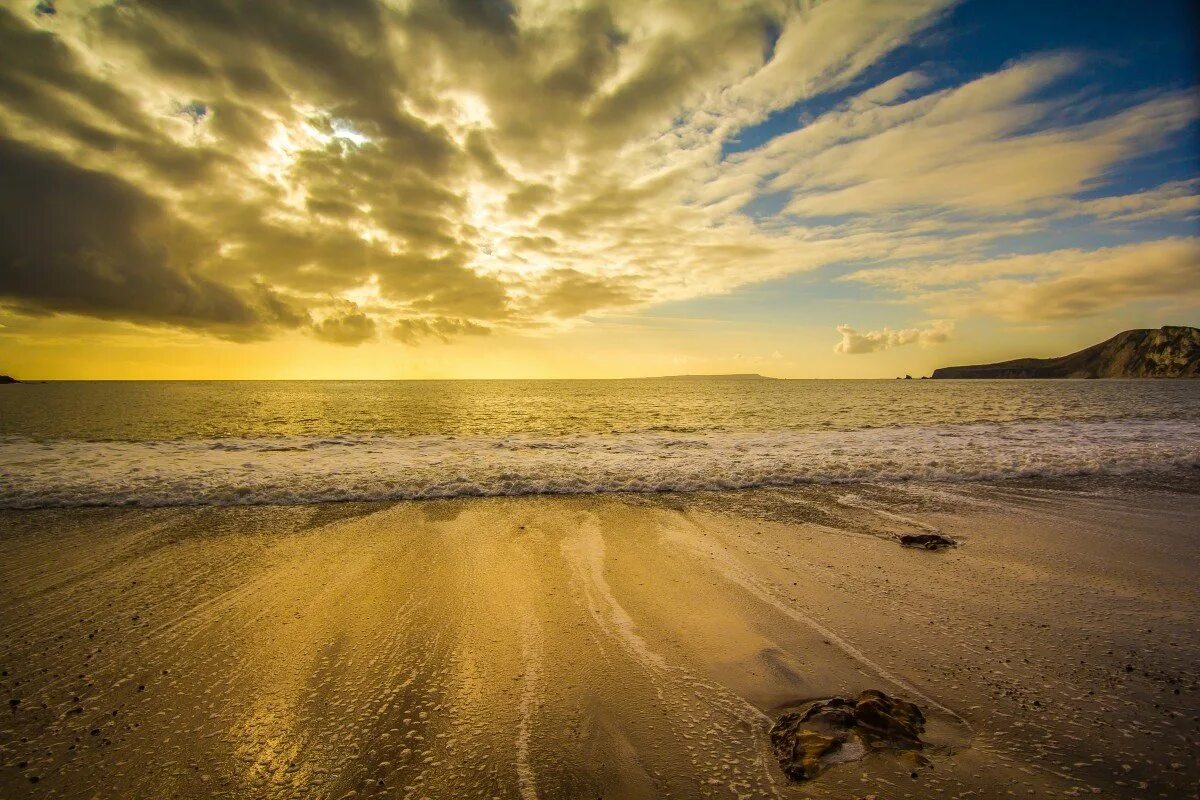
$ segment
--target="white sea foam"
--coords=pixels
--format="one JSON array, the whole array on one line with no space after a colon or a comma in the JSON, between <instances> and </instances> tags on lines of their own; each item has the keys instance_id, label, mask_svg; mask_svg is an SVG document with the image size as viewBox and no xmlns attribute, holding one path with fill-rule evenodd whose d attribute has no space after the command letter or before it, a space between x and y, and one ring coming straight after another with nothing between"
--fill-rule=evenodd
<instances>
[{"instance_id":1,"label":"white sea foam","mask_svg":"<svg viewBox=\"0 0 1200 800\"><path fill-rule=\"evenodd\" d=\"M849 431L715 431L700 433L651 432L547 437L351 436L113 442L71 440L39 441L18 437L0 438L0 508L97 505L194 505L269 504L496 495L723 489L808 483L993 480L1024 476L1109 475L1200 467L1200 422L1187 420L1110 420L891 427Z\"/></svg>"}]
</instances>

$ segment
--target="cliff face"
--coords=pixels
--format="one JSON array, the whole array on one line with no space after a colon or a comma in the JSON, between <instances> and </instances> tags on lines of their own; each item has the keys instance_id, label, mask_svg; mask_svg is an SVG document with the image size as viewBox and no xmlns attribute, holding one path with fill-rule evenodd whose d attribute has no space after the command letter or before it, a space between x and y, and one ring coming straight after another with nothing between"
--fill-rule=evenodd
<instances>
[{"instance_id":1,"label":"cliff face","mask_svg":"<svg viewBox=\"0 0 1200 800\"><path fill-rule=\"evenodd\" d=\"M1106 341L1072 354L1050 359L1026 358L992 364L940 368L934 371L932 378L1200 378L1200 329L1183 326L1165 326L1159 329L1138 329L1123 332Z\"/></svg>"}]
</instances>

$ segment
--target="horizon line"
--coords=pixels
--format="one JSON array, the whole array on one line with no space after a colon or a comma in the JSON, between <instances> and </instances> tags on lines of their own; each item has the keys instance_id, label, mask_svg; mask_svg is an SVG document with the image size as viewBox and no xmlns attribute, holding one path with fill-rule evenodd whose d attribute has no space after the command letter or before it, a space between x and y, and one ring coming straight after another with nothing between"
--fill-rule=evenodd
<instances>
[{"instance_id":1,"label":"horizon line","mask_svg":"<svg viewBox=\"0 0 1200 800\"><path fill-rule=\"evenodd\" d=\"M831 376L809 377L780 377L763 375L755 373L712 373L669 375L601 377L414 377L402 378L178 378L21 378L11 385L77 382L335 382L428 382L451 381L616 381L651 380L725 379L748 381L793 381L810 380L883 381L904 380L905 376L879 377L837 377ZM929 379L929 376L912 376L911 380Z\"/></svg>"}]
</instances>

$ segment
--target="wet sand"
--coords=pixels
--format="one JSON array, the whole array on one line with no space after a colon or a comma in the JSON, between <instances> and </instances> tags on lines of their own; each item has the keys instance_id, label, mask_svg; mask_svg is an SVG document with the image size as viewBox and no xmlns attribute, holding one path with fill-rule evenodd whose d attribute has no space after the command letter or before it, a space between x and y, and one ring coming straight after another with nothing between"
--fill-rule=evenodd
<instances>
[{"instance_id":1,"label":"wet sand","mask_svg":"<svg viewBox=\"0 0 1200 800\"><path fill-rule=\"evenodd\" d=\"M0 512L0 797L207 797L652 798L1197 797L1199 781L1200 503L1194 486L1134 489L1125 481L1106 485L843 486L678 495L503 498L365 505ZM926 760L883 754L833 768L810 782L789 783L771 755L768 733L779 713L800 701L876 688L919 704L928 718ZM929 529L956 537L962 546L942 552L903 549L894 536Z\"/></svg>"}]
</instances>

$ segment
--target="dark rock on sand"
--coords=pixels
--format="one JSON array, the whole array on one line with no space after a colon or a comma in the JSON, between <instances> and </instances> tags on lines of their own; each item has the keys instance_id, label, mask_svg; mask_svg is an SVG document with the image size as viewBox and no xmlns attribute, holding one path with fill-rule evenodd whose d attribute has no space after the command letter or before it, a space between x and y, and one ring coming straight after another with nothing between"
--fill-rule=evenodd
<instances>
[{"instance_id":1,"label":"dark rock on sand","mask_svg":"<svg viewBox=\"0 0 1200 800\"><path fill-rule=\"evenodd\" d=\"M955 540L945 535L934 533L922 533L918 534L901 534L899 540L902 546L930 550L938 550L958 545Z\"/></svg>"},{"instance_id":2,"label":"dark rock on sand","mask_svg":"<svg viewBox=\"0 0 1200 800\"><path fill-rule=\"evenodd\" d=\"M784 773L794 781L811 780L831 766L856 761L875 751L919 751L925 746L920 737L924 730L925 718L918 706L876 690L865 690L855 699L840 697L814 701L797 710L786 713L772 727L770 734L772 749Z\"/></svg>"}]
</instances>

